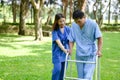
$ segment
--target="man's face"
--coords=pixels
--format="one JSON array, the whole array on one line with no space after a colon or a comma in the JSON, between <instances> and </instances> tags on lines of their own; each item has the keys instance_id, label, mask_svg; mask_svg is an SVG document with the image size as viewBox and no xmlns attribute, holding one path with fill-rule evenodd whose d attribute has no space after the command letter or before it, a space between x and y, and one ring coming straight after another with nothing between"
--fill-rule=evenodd
<instances>
[{"instance_id":1,"label":"man's face","mask_svg":"<svg viewBox=\"0 0 120 80\"><path fill-rule=\"evenodd\" d=\"M75 21L80 27L84 27L83 26L85 22L85 17L81 18L83 19L75 19Z\"/></svg>"}]
</instances>

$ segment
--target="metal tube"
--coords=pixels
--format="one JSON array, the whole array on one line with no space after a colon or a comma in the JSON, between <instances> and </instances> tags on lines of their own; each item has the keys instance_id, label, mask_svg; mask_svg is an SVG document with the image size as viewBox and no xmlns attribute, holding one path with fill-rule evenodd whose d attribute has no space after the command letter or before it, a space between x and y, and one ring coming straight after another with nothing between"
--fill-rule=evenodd
<instances>
[{"instance_id":1,"label":"metal tube","mask_svg":"<svg viewBox=\"0 0 120 80\"><path fill-rule=\"evenodd\" d=\"M95 72L96 70L95 75L95 80L98 80L98 55L96 55L96 66L95 66L96 68Z\"/></svg>"},{"instance_id":2,"label":"metal tube","mask_svg":"<svg viewBox=\"0 0 120 80\"><path fill-rule=\"evenodd\" d=\"M95 64L96 62L89 61L85 61L75 60L66 60L69 62L74 62L85 63L91 64Z\"/></svg>"},{"instance_id":3,"label":"metal tube","mask_svg":"<svg viewBox=\"0 0 120 80\"><path fill-rule=\"evenodd\" d=\"M65 65L65 66L64 70L65 68L64 73L64 78L63 76L64 80L65 80L66 74L67 64L67 60L69 55L70 54L66 53Z\"/></svg>"},{"instance_id":4,"label":"metal tube","mask_svg":"<svg viewBox=\"0 0 120 80\"><path fill-rule=\"evenodd\" d=\"M98 68L97 66L98 70L97 76L98 74L98 80L100 80L100 59L99 56L97 62L98 60Z\"/></svg>"},{"instance_id":5,"label":"metal tube","mask_svg":"<svg viewBox=\"0 0 120 80\"><path fill-rule=\"evenodd\" d=\"M84 79L72 77L66 77L66 79L78 80L87 80L89 79Z\"/></svg>"},{"instance_id":6,"label":"metal tube","mask_svg":"<svg viewBox=\"0 0 120 80\"><path fill-rule=\"evenodd\" d=\"M70 77L66 76L67 64L69 62L77 62L81 63L94 64L96 65L96 69L95 72L96 70L95 75L95 80L100 80L100 69L99 65L100 67L100 62L97 54L96 57L96 61L95 62L89 61L83 61L75 60L71 60L71 56L69 61L68 59L69 55L70 54L66 53L65 65L64 76L64 80L66 79L79 80L87 80L89 79L84 79L71 77L71 74ZM71 65L70 63L70 67L71 69Z\"/></svg>"}]
</instances>

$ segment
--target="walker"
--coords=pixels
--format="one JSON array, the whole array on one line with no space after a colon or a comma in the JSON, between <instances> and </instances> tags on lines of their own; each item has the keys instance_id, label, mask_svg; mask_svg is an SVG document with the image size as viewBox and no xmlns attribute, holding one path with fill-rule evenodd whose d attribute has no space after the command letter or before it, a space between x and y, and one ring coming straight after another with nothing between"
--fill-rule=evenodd
<instances>
[{"instance_id":1,"label":"walker","mask_svg":"<svg viewBox=\"0 0 120 80\"><path fill-rule=\"evenodd\" d=\"M95 70L95 80L100 80L100 65L98 55L96 57L96 61L95 62L87 61L73 60L71 59L71 55L70 57L68 53L67 52L65 63L65 67L63 80L89 80L87 79L83 79L70 76L67 76L66 73L67 67L67 63L70 62L77 62L81 63L94 64L96 65ZM69 66L70 65L70 71L71 69L71 64L68 65ZM69 60L68 58L69 56Z\"/></svg>"}]
</instances>

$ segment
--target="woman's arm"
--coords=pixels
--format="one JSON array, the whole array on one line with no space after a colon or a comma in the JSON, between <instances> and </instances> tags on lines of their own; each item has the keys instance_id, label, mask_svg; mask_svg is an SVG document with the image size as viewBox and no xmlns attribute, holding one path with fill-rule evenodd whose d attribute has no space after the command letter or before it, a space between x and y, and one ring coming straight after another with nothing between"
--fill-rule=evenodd
<instances>
[{"instance_id":1,"label":"woman's arm","mask_svg":"<svg viewBox=\"0 0 120 80\"><path fill-rule=\"evenodd\" d=\"M56 42L60 48L60 49L66 53L67 53L67 51L64 47L60 40L58 39L57 38Z\"/></svg>"}]
</instances>

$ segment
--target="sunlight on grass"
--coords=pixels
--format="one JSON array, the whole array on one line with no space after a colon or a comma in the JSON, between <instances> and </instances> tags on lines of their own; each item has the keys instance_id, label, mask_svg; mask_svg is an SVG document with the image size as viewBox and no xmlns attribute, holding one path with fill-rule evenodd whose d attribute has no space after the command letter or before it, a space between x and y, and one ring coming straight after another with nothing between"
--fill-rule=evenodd
<instances>
[{"instance_id":1,"label":"sunlight on grass","mask_svg":"<svg viewBox=\"0 0 120 80\"><path fill-rule=\"evenodd\" d=\"M47 42L51 40L51 38L45 37L44 36L43 41L34 41L34 37L30 36L16 37L15 38L9 37L8 36L2 39L0 39L1 42L5 42L3 43L5 44L1 43L1 44L5 46L0 46L1 52L0 50L0 55L5 56L13 57L18 56L26 56L30 55L37 56L38 54L31 53L29 48L26 48L30 46L31 47L34 45L38 46L42 45ZM41 47L39 50L43 50ZM50 54L50 51L46 51L49 52ZM34 47L33 48L34 50Z\"/></svg>"},{"instance_id":2,"label":"sunlight on grass","mask_svg":"<svg viewBox=\"0 0 120 80\"><path fill-rule=\"evenodd\" d=\"M51 37L45 37L44 36L43 41L34 41L34 37L32 36L19 36L15 34L0 34L0 80L49 80L51 79L52 69L53 68L51 50L52 49L51 45ZM120 59L120 32L103 32L103 49L102 51L103 55L101 59L101 67L100 65L101 73L101 80L119 80L120 78L120 63L119 65ZM77 76L76 69L76 64L74 63L72 67L73 72L72 76ZM74 59L75 57L75 49L74 47L74 51L71 57Z\"/></svg>"},{"instance_id":3,"label":"sunlight on grass","mask_svg":"<svg viewBox=\"0 0 120 80\"><path fill-rule=\"evenodd\" d=\"M0 61L1 65L0 70L0 79L7 80L49 80L51 76L51 68L53 67L49 65L52 65L51 58L51 38L47 37L45 37L44 36L43 41L34 41L34 37L32 36L22 36L7 34L0 34L0 52ZM47 69L47 73L46 71Z\"/></svg>"},{"instance_id":4,"label":"sunlight on grass","mask_svg":"<svg viewBox=\"0 0 120 80\"><path fill-rule=\"evenodd\" d=\"M102 49L103 57L101 59L101 80L119 80L120 78L120 68L119 70L120 64L119 65L120 59L120 46L117 45L120 45L120 32L106 32L104 33L103 34L103 41L104 39L103 44L103 51Z\"/></svg>"}]
</instances>

